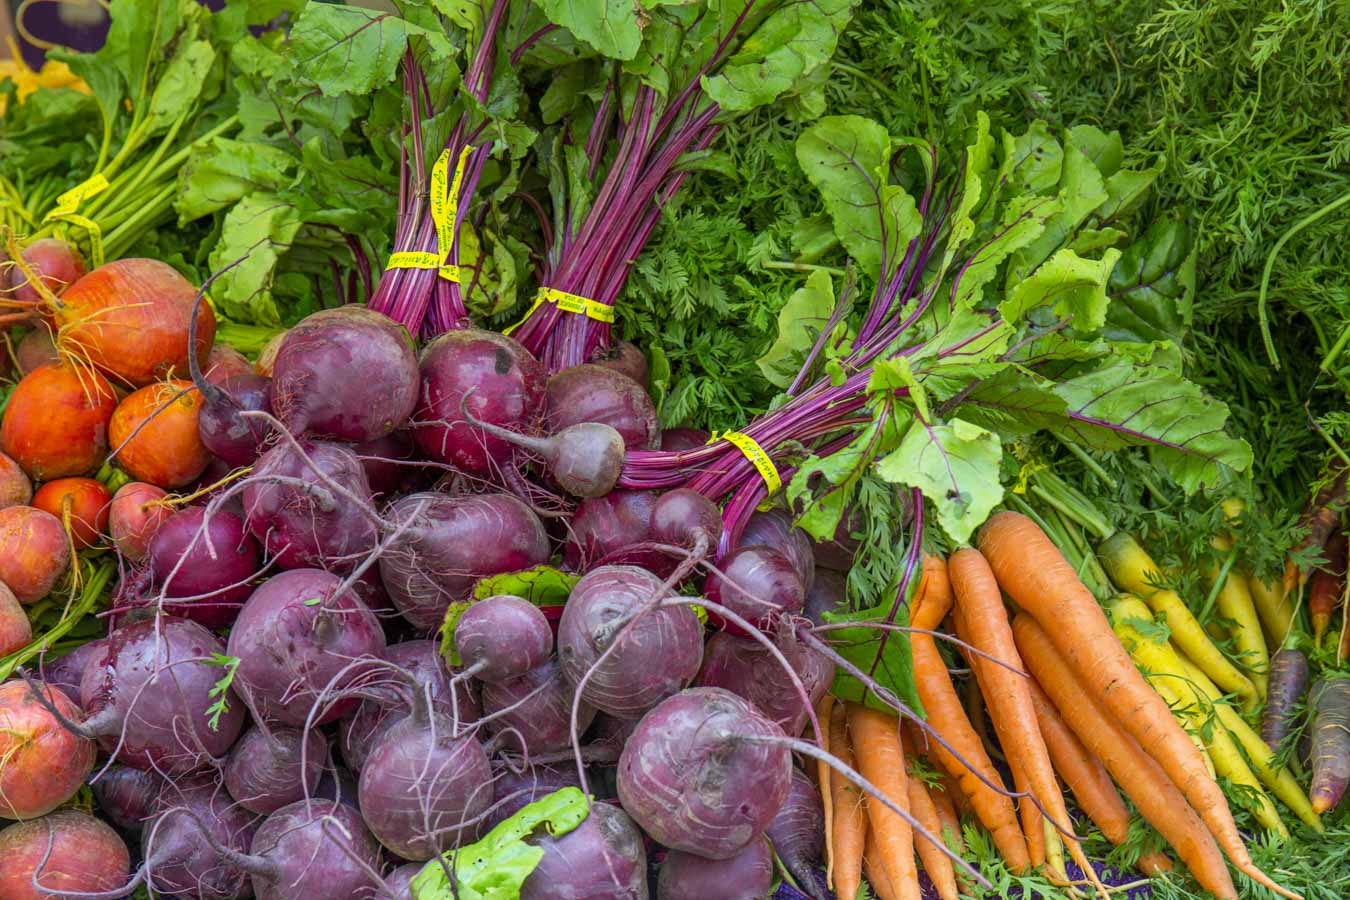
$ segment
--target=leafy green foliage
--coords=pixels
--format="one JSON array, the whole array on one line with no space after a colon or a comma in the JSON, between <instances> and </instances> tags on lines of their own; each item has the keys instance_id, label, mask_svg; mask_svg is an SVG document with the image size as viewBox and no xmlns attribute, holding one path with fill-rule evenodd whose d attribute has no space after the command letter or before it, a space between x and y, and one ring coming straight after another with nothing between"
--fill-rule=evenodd
<instances>
[{"instance_id":1,"label":"leafy green foliage","mask_svg":"<svg viewBox=\"0 0 1350 900\"><path fill-rule=\"evenodd\" d=\"M214 700L206 711L208 726L214 731L218 729L219 720L228 710L228 694L241 661L238 657L213 652L207 664L223 667L225 671L221 678L208 690L208 696Z\"/></svg>"}]
</instances>

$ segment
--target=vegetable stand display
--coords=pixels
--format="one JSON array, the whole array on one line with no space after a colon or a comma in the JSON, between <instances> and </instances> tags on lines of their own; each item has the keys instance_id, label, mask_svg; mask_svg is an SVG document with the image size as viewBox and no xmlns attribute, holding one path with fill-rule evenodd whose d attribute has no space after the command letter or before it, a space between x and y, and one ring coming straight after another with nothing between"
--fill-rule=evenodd
<instances>
[{"instance_id":1,"label":"vegetable stand display","mask_svg":"<svg viewBox=\"0 0 1350 900\"><path fill-rule=\"evenodd\" d=\"M929 20L889 3L722 0L643 4L406 0L382 8L301 0L111 0L107 38L94 53L53 46L43 67L0 82L0 315L7 373L0 412L0 819L0 897L375 898L574 898L1343 897L1350 889L1343 796L1350 778L1345 422L1302 361L1281 371L1325 463L1294 480L1262 442L1287 428L1265 416L1246 324L1207 314L1215 255L1169 159L1135 123L1072 113L1093 80L1027 105L956 78L924 85L921 117L888 79L898 64L876 37L888 31L932 72L962 39L939 2ZM1289 236L1337 214L1333 201Z\"/></svg>"}]
</instances>

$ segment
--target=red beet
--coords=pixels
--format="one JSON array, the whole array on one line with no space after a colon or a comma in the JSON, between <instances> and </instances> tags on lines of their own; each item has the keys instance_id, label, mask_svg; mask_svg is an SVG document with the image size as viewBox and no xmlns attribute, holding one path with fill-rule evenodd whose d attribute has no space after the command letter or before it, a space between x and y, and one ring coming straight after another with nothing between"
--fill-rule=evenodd
<instances>
[{"instance_id":1,"label":"red beet","mask_svg":"<svg viewBox=\"0 0 1350 900\"><path fill-rule=\"evenodd\" d=\"M149 545L150 566L155 585L169 598L184 599L182 603L165 604L168 612L186 617L214 629L230 625L253 590L251 582L257 575L261 566L260 550L240 515L225 508L207 516L207 507L189 507L173 515L159 527Z\"/></svg>"},{"instance_id":2,"label":"red beet","mask_svg":"<svg viewBox=\"0 0 1350 900\"><path fill-rule=\"evenodd\" d=\"M640 384L613 369L591 364L584 364L560 371L548 380L546 427L550 433L557 433L570 426L582 423L598 423L611 426L621 435L627 450L657 449L660 445L660 432L654 404Z\"/></svg>"}]
</instances>

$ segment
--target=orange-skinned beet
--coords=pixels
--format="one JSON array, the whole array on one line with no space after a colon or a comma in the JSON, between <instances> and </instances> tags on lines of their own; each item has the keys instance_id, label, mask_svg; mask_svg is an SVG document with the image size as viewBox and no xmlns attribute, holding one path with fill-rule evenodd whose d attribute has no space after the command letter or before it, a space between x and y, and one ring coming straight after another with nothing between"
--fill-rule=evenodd
<instances>
[{"instance_id":1,"label":"orange-skinned beet","mask_svg":"<svg viewBox=\"0 0 1350 900\"><path fill-rule=\"evenodd\" d=\"M62 810L44 818L12 825L0 833L0 893L7 900L48 900L56 896L116 890L126 884L130 869L129 852L124 842L111 827L87 814L73 810ZM41 891L33 887L34 875Z\"/></svg>"},{"instance_id":2,"label":"orange-skinned beet","mask_svg":"<svg viewBox=\"0 0 1350 900\"><path fill-rule=\"evenodd\" d=\"M23 608L11 590L0 582L0 656L5 656L26 646L32 639L31 625Z\"/></svg>"},{"instance_id":3,"label":"orange-skinned beet","mask_svg":"<svg viewBox=\"0 0 1350 900\"><path fill-rule=\"evenodd\" d=\"M62 692L40 683L29 684L21 680L0 683L0 818L27 819L46 814L73 796L91 770L97 754L96 743L70 731L42 705L35 693L39 691L67 719L78 720L81 716L78 706Z\"/></svg>"},{"instance_id":4,"label":"orange-skinned beet","mask_svg":"<svg viewBox=\"0 0 1350 900\"><path fill-rule=\"evenodd\" d=\"M87 478L66 478L48 482L41 487L33 498L32 505L54 515L69 529L71 537L78 549L85 549L97 543L106 531L112 495L108 488L98 480Z\"/></svg>"},{"instance_id":5,"label":"orange-skinned beet","mask_svg":"<svg viewBox=\"0 0 1350 900\"><path fill-rule=\"evenodd\" d=\"M157 486L140 482L131 482L119 488L112 501L109 516L109 531L115 547L124 557L138 562L146 557L150 540L163 522L174 514L174 507L163 503L167 493Z\"/></svg>"},{"instance_id":6,"label":"orange-skinned beet","mask_svg":"<svg viewBox=\"0 0 1350 900\"><path fill-rule=\"evenodd\" d=\"M88 273L65 290L52 314L60 329L60 345L86 358L121 381L141 388L169 375L187 375L189 330L197 290L182 275L165 263L156 260L132 258L110 262ZM211 308L204 302L197 307L197 359L204 363L215 338L216 320Z\"/></svg>"},{"instance_id":7,"label":"orange-skinned beet","mask_svg":"<svg viewBox=\"0 0 1350 900\"><path fill-rule=\"evenodd\" d=\"M198 420L204 400L190 381L169 381L141 388L124 399L112 416L110 434L117 465L137 480L166 488L182 487L194 481L210 463L211 456L200 440Z\"/></svg>"},{"instance_id":8,"label":"orange-skinned beet","mask_svg":"<svg viewBox=\"0 0 1350 900\"><path fill-rule=\"evenodd\" d=\"M0 453L0 508L27 504L31 501L33 494L31 481L18 464L7 455Z\"/></svg>"},{"instance_id":9,"label":"orange-skinned beet","mask_svg":"<svg viewBox=\"0 0 1350 900\"><path fill-rule=\"evenodd\" d=\"M62 364L52 364L39 367L21 379L11 395L0 425L0 449L16 461L35 482L89 474L99 467L109 451L108 425L118 402L110 383L95 370Z\"/></svg>"},{"instance_id":10,"label":"orange-skinned beet","mask_svg":"<svg viewBox=\"0 0 1350 900\"><path fill-rule=\"evenodd\" d=\"M28 506L15 506L0 511L0 580L11 589L19 601L26 605L37 602L49 593L71 565L71 549L66 533L59 519L47 512Z\"/></svg>"}]
</instances>

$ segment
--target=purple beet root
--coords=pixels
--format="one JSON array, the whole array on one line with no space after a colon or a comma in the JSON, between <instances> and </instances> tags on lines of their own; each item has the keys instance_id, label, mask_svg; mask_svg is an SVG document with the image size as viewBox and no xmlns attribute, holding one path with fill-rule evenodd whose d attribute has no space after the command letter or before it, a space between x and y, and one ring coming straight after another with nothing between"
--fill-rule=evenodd
<instances>
[{"instance_id":1,"label":"purple beet root","mask_svg":"<svg viewBox=\"0 0 1350 900\"><path fill-rule=\"evenodd\" d=\"M839 610L845 601L847 593L847 575L843 572L817 567L804 603L803 614L814 623L818 625L824 622L823 613Z\"/></svg>"},{"instance_id":2,"label":"purple beet root","mask_svg":"<svg viewBox=\"0 0 1350 900\"><path fill-rule=\"evenodd\" d=\"M756 545L739 547L720 561L719 572L710 573L705 583L705 595L711 601L727 608L752 624L763 626L776 616L798 614L803 610L806 592L793 564L786 555L769 547ZM727 624L729 630L739 633L740 629Z\"/></svg>"},{"instance_id":3,"label":"purple beet root","mask_svg":"<svg viewBox=\"0 0 1350 900\"><path fill-rule=\"evenodd\" d=\"M49 686L59 689L78 705L80 701L80 686L84 671L88 664L101 653L105 639L97 639L81 645L64 656L50 661L43 661L39 679Z\"/></svg>"},{"instance_id":4,"label":"purple beet root","mask_svg":"<svg viewBox=\"0 0 1350 900\"><path fill-rule=\"evenodd\" d=\"M308 440L299 443L309 461L288 442L284 441L261 455L243 492L243 502L248 529L264 543L268 556L284 569L314 566L345 567L376 546L377 528L367 513L373 506L369 483L363 468L352 450L335 443ZM355 496L356 504L326 484L320 474Z\"/></svg>"},{"instance_id":5,"label":"purple beet root","mask_svg":"<svg viewBox=\"0 0 1350 900\"><path fill-rule=\"evenodd\" d=\"M198 424L199 437L207 450L232 467L251 465L257 458L271 433L271 428L265 420L244 415L247 411L271 413L271 379L261 375L246 373L233 375L204 391L205 401L199 413Z\"/></svg>"},{"instance_id":6,"label":"purple beet root","mask_svg":"<svg viewBox=\"0 0 1350 900\"><path fill-rule=\"evenodd\" d=\"M775 817L789 793L793 762L781 729L758 712L748 701L720 688L690 688L665 700L644 717L623 750L618 769L618 793L623 807L646 833L662 845L713 859L726 859L736 855L760 836Z\"/></svg>"},{"instance_id":7,"label":"purple beet root","mask_svg":"<svg viewBox=\"0 0 1350 900\"><path fill-rule=\"evenodd\" d=\"M520 676L546 662L553 651L553 634L547 618L536 606L521 598L509 595L496 595L477 602L463 612L455 625L455 646L466 673L486 683L497 683Z\"/></svg>"},{"instance_id":8,"label":"purple beet root","mask_svg":"<svg viewBox=\"0 0 1350 900\"><path fill-rule=\"evenodd\" d=\"M467 599L476 581L485 576L522 570L546 563L549 557L548 539L538 516L520 500L508 494L459 495L417 493L397 500L385 513L396 529L408 526L387 544L379 563L383 582L396 607L412 625L427 632L440 626L450 603Z\"/></svg>"},{"instance_id":9,"label":"purple beet root","mask_svg":"<svg viewBox=\"0 0 1350 900\"><path fill-rule=\"evenodd\" d=\"M341 696L343 690L366 675L385 648L385 638L378 619L350 590L339 592L343 579L330 573L314 569L297 569L273 576L256 589L243 608L230 632L228 654L240 658L235 683L247 689L259 713L275 721L298 728L305 727L309 714L333 679L331 702L317 712L311 725L334 721L354 709L358 699Z\"/></svg>"},{"instance_id":10,"label":"purple beet root","mask_svg":"<svg viewBox=\"0 0 1350 900\"><path fill-rule=\"evenodd\" d=\"M279 419L293 435L308 434L355 442L375 440L403 426L415 409L419 379L414 345L405 328L382 314L360 306L349 306L314 312L288 331L273 363L272 405Z\"/></svg>"},{"instance_id":11,"label":"purple beet root","mask_svg":"<svg viewBox=\"0 0 1350 900\"><path fill-rule=\"evenodd\" d=\"M415 681L418 694L428 698L432 708L459 722L462 728L481 716L481 706L470 681L466 679L452 684L437 642L430 640L410 640L386 647L382 658L408 672ZM362 700L354 712L339 724L339 746L344 760L353 771L360 771L372 749L387 730L411 712L413 703L410 685L381 684L370 688L366 693L376 695Z\"/></svg>"},{"instance_id":12,"label":"purple beet root","mask_svg":"<svg viewBox=\"0 0 1350 900\"><path fill-rule=\"evenodd\" d=\"M370 870L378 871L380 854L379 847L355 807L323 801L302 800L282 808L268 817L258 829L252 841L250 854L238 861L250 873L256 900L330 900L368 897L374 890Z\"/></svg>"},{"instance_id":13,"label":"purple beet root","mask_svg":"<svg viewBox=\"0 0 1350 900\"><path fill-rule=\"evenodd\" d=\"M564 563L570 570L585 572L600 560L624 548L650 540L650 522L658 495L648 491L615 490L601 497L585 499L579 503L569 523L570 530L564 552Z\"/></svg>"},{"instance_id":14,"label":"purple beet root","mask_svg":"<svg viewBox=\"0 0 1350 900\"><path fill-rule=\"evenodd\" d=\"M560 371L548 380L546 428L551 433L557 433L570 426L582 423L601 423L613 428L622 436L626 450L650 450L660 447L660 429L654 405L642 386L630 378L612 369L592 364L584 364Z\"/></svg>"},{"instance_id":15,"label":"purple beet root","mask_svg":"<svg viewBox=\"0 0 1350 900\"><path fill-rule=\"evenodd\" d=\"M355 444L351 448L365 471L372 492L377 496L387 496L399 491L417 470L416 466L409 464L416 456L411 438L406 431L400 430L376 439Z\"/></svg>"},{"instance_id":16,"label":"purple beet root","mask_svg":"<svg viewBox=\"0 0 1350 900\"><path fill-rule=\"evenodd\" d=\"M271 726L267 730L254 726L245 732L231 750L222 773L224 783L230 794L246 810L265 815L306 796L312 796L318 784L327 755L327 745L318 730L305 731L279 726Z\"/></svg>"},{"instance_id":17,"label":"purple beet root","mask_svg":"<svg viewBox=\"0 0 1350 900\"><path fill-rule=\"evenodd\" d=\"M649 389L649 367L644 354L636 345L628 341L619 341L608 349L598 350L588 362L611 369L630 378L642 387L644 391Z\"/></svg>"},{"instance_id":18,"label":"purple beet root","mask_svg":"<svg viewBox=\"0 0 1350 900\"><path fill-rule=\"evenodd\" d=\"M414 900L411 884L415 876L419 874L424 867L423 863L410 863L398 867L385 876L383 887L375 900Z\"/></svg>"},{"instance_id":19,"label":"purple beet root","mask_svg":"<svg viewBox=\"0 0 1350 900\"><path fill-rule=\"evenodd\" d=\"M580 780L574 764L569 762L564 764L528 766L518 772L501 765L495 777L495 801L483 828L489 830L527 805L564 787L580 787Z\"/></svg>"},{"instance_id":20,"label":"purple beet root","mask_svg":"<svg viewBox=\"0 0 1350 900\"><path fill-rule=\"evenodd\" d=\"M591 805L589 816L571 832L555 837L545 834L531 842L545 850L543 858L522 885L520 900L646 900L648 895L646 855L642 835L632 820L621 808L597 801Z\"/></svg>"},{"instance_id":21,"label":"purple beet root","mask_svg":"<svg viewBox=\"0 0 1350 900\"><path fill-rule=\"evenodd\" d=\"M140 832L146 821L154 815L160 805L160 797L167 784L164 778L152 770L145 770L123 765L113 765L103 772L90 785L100 812L119 827L127 831Z\"/></svg>"},{"instance_id":22,"label":"purple beet root","mask_svg":"<svg viewBox=\"0 0 1350 900\"><path fill-rule=\"evenodd\" d=\"M205 768L224 755L241 732L244 719L244 705L231 689L223 698L227 708L213 727L209 710L218 699L210 694L224 671L211 660L225 649L215 635L194 621L167 616L124 624L110 635L101 653L86 666L81 685L81 705L87 715L85 727L98 736L102 750L137 768L153 768L171 776Z\"/></svg>"},{"instance_id":23,"label":"purple beet root","mask_svg":"<svg viewBox=\"0 0 1350 900\"><path fill-rule=\"evenodd\" d=\"M472 329L450 331L437 337L424 350L420 361L421 386L413 433L418 445L427 456L475 475L487 476L510 465L517 450L507 441L488 434L469 418L526 434L536 433L545 405L546 370L519 343L504 335Z\"/></svg>"},{"instance_id":24,"label":"purple beet root","mask_svg":"<svg viewBox=\"0 0 1350 900\"><path fill-rule=\"evenodd\" d=\"M726 900L760 900L768 895L774 880L773 854L766 839L760 838L729 859L712 860L681 851L670 851L660 865L657 887L657 900L705 900L714 896Z\"/></svg>"},{"instance_id":25,"label":"purple beet root","mask_svg":"<svg viewBox=\"0 0 1350 900\"><path fill-rule=\"evenodd\" d=\"M747 522L741 534L738 546L764 545L777 550L788 558L805 589L809 592L814 580L815 564L812 542L805 532L793 526L790 517L780 510L756 511Z\"/></svg>"},{"instance_id":26,"label":"purple beet root","mask_svg":"<svg viewBox=\"0 0 1350 900\"><path fill-rule=\"evenodd\" d=\"M719 632L708 641L697 683L701 686L725 688L750 701L765 716L779 725L789 735L800 735L808 719L808 709L791 678L771 652L756 640L737 637L728 632ZM791 629L780 629L771 638L801 682L813 708L834 680L835 668L831 660L799 641Z\"/></svg>"},{"instance_id":27,"label":"purple beet root","mask_svg":"<svg viewBox=\"0 0 1350 900\"><path fill-rule=\"evenodd\" d=\"M706 445L709 441L711 436L709 432L696 428L679 427L662 431L660 450L668 452L682 452L697 449Z\"/></svg>"},{"instance_id":28,"label":"purple beet root","mask_svg":"<svg viewBox=\"0 0 1350 900\"><path fill-rule=\"evenodd\" d=\"M570 720L574 688L563 676L556 660L551 660L517 678L494 684L485 684L483 688L483 706L485 715L490 716L509 707L514 707L510 712L488 722L485 727L491 735L500 735L505 747L517 753L528 751L530 756L562 750L570 745ZM578 734L583 733L589 726L596 713L595 709L583 700L577 710Z\"/></svg>"},{"instance_id":29,"label":"purple beet root","mask_svg":"<svg viewBox=\"0 0 1350 900\"><path fill-rule=\"evenodd\" d=\"M165 605L168 611L216 629L230 624L252 591L251 580L257 575L261 565L258 543L246 528L243 517L229 510L222 510L208 516L206 507L189 507L174 514L159 527L149 543L150 566L155 583L168 598L184 601Z\"/></svg>"},{"instance_id":30,"label":"purple beet root","mask_svg":"<svg viewBox=\"0 0 1350 900\"><path fill-rule=\"evenodd\" d=\"M232 802L228 794L210 779L201 779L162 791L159 805L162 810L142 829L142 851L146 864L148 886L156 897L209 898L213 900L243 900L250 895L247 873L220 856L203 833L206 828L214 841L239 852L246 851L258 826L258 817Z\"/></svg>"}]
</instances>

